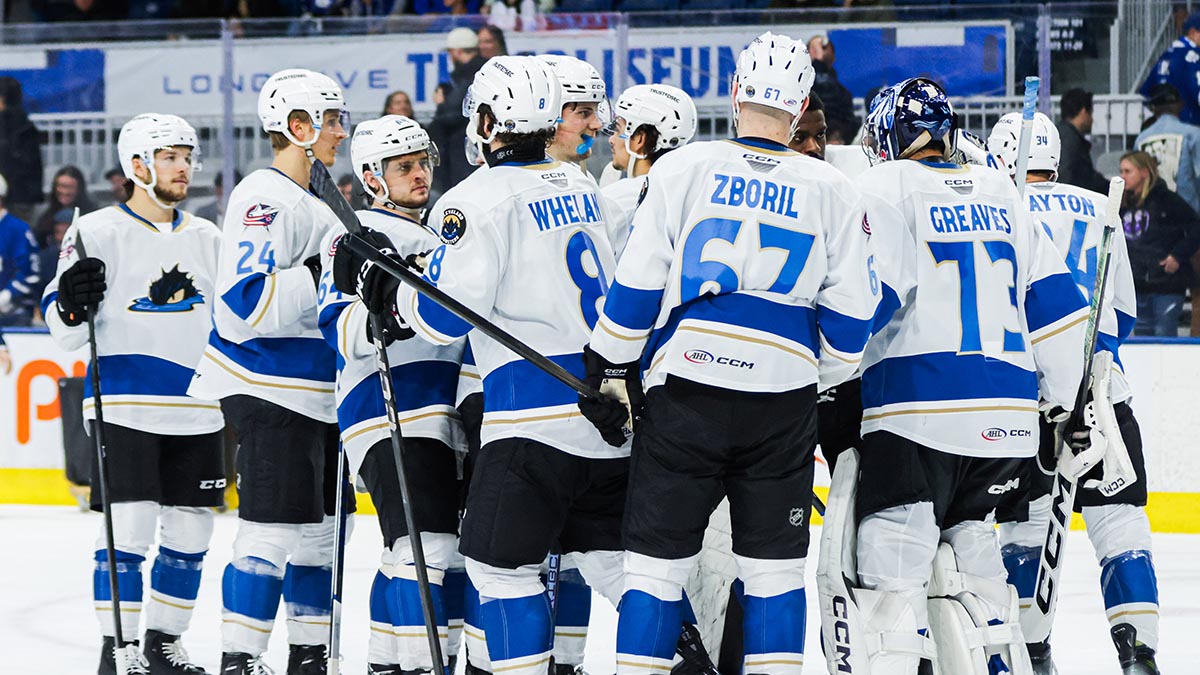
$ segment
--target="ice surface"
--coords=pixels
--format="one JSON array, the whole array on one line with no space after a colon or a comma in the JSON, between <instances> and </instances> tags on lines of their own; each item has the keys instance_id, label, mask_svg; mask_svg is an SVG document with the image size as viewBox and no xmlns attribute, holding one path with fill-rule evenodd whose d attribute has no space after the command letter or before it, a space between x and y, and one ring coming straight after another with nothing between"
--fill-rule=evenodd
<instances>
[{"instance_id":1,"label":"ice surface","mask_svg":"<svg viewBox=\"0 0 1200 675\"><path fill-rule=\"evenodd\" d=\"M95 672L100 639L91 597L93 547L102 519L67 507L30 507L2 506L0 514L0 576L0 673L7 675L82 675ZM1063 592L1052 643L1061 675L1099 675L1119 673L1104 614L1098 584L1099 571L1084 532L1073 532L1069 540ZM1169 675L1200 672L1200 536L1155 534L1154 543L1162 606L1160 669ZM360 675L365 672L368 590L377 565L381 541L375 517L360 517L347 552L342 673ZM195 662L214 673L220 658L220 584L222 569L229 559L237 518L227 514L218 516L195 615L184 643ZM592 675L610 675L614 672L615 610L596 595L585 668ZM810 588L806 673L825 673L819 650L814 559L808 566ZM267 662L282 674L287 652L285 628L281 619L273 636ZM149 562L143 572L149 579Z\"/></svg>"}]
</instances>

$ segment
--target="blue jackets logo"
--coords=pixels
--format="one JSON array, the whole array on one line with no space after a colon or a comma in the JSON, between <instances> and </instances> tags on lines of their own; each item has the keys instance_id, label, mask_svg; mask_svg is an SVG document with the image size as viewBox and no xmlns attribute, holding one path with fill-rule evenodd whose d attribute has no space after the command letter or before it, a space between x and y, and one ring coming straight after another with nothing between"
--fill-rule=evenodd
<instances>
[{"instance_id":1,"label":"blue jackets logo","mask_svg":"<svg viewBox=\"0 0 1200 675\"><path fill-rule=\"evenodd\" d=\"M204 297L196 288L191 275L179 270L178 264L170 271L164 271L161 277L150 284L148 295L133 300L129 308L130 311L143 312L170 313L191 311L195 305L204 303Z\"/></svg>"},{"instance_id":2,"label":"blue jackets logo","mask_svg":"<svg viewBox=\"0 0 1200 675\"><path fill-rule=\"evenodd\" d=\"M269 227L273 222L279 213L278 209L272 206L260 203L253 206L248 209L243 219L243 226L250 227Z\"/></svg>"}]
</instances>

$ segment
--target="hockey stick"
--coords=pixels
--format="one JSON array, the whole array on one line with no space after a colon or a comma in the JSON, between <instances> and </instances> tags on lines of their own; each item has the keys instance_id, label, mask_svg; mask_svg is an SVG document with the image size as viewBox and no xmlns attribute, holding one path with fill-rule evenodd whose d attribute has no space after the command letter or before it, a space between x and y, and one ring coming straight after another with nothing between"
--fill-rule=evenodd
<instances>
[{"instance_id":1,"label":"hockey stick","mask_svg":"<svg viewBox=\"0 0 1200 675\"><path fill-rule=\"evenodd\" d=\"M120 596L111 504L108 489L107 455L103 438L103 413L100 372L95 324L98 305L87 307L86 318L91 364L91 378L95 416L93 434L95 444L100 497L105 529L105 541L114 628L115 651L114 659L118 675L127 674L127 665L121 656L125 643L121 621ZM81 234L76 227L81 211L76 206L70 227L75 233L75 246L81 260L88 258Z\"/></svg>"},{"instance_id":2,"label":"hockey stick","mask_svg":"<svg viewBox=\"0 0 1200 675\"><path fill-rule=\"evenodd\" d=\"M1014 179L1019 193L1024 199L1029 160L1029 150L1032 139L1034 113L1035 115L1040 81L1037 76L1027 76L1025 80L1024 102L1022 113L1021 131L1018 142L1018 151Z\"/></svg>"},{"instance_id":3,"label":"hockey stick","mask_svg":"<svg viewBox=\"0 0 1200 675\"><path fill-rule=\"evenodd\" d=\"M552 550L548 557L547 564L546 587L550 609L552 633L551 639L552 649L548 670L549 675L555 675L555 661L553 655L554 630L556 630L559 589L559 579L561 560L561 554Z\"/></svg>"},{"instance_id":4,"label":"hockey stick","mask_svg":"<svg viewBox=\"0 0 1200 675\"><path fill-rule=\"evenodd\" d=\"M547 374L584 396L597 400L605 398L597 390L589 386L568 371L461 303L421 277L404 264L390 258L358 237L344 237L340 243L356 254L376 264L387 273L407 284L489 337L528 361ZM314 162L311 173L310 182L318 197L328 205L338 219L352 235L362 232L362 226L352 208L338 190L334 181L327 168L321 162Z\"/></svg>"},{"instance_id":5,"label":"hockey stick","mask_svg":"<svg viewBox=\"0 0 1200 675\"><path fill-rule=\"evenodd\" d=\"M346 536L346 523L347 515L344 503L344 491L346 460L345 450L339 442L336 476L337 483L335 493L335 548L331 576L331 605L330 640L326 671L327 675L340 675L340 640Z\"/></svg>"},{"instance_id":6,"label":"hockey stick","mask_svg":"<svg viewBox=\"0 0 1200 675\"><path fill-rule=\"evenodd\" d=\"M1063 474L1060 460L1056 465L1051 495L1051 510L1045 542L1042 549L1036 581L1034 603L1036 611L1033 617L1033 634L1025 636L1027 642L1041 642L1049 637L1055 613L1066 541L1069 531L1078 482ZM1084 346L1085 366L1070 418L1063 429L1068 430L1081 428L1090 384L1092 367L1107 281L1107 272L1111 254L1111 241L1118 226L1120 202L1125 182L1119 177L1113 177L1110 182L1104 228L1097 258L1097 272L1092 295ZM1062 457L1065 450L1065 437L1058 442L1057 457Z\"/></svg>"}]
</instances>

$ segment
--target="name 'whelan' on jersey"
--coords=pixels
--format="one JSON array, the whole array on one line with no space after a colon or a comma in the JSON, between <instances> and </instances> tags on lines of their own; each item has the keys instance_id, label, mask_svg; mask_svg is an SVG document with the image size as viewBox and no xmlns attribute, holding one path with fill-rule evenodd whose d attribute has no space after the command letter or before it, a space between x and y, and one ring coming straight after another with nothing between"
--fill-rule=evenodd
<instances>
[{"instance_id":1,"label":"name 'whelan' on jersey","mask_svg":"<svg viewBox=\"0 0 1200 675\"><path fill-rule=\"evenodd\" d=\"M319 305L319 323L327 341L337 352L338 375L336 392L338 423L352 471L356 473L370 446L391 436L377 367L375 347L366 330L367 311L362 302L337 290L333 282L333 255L345 229L339 224L327 234L322 244L322 277L317 293ZM417 339L394 341L387 349L398 418L403 436L435 439L453 448L465 450L465 440L455 407L465 338L443 347ZM356 213L364 226L388 236L401 256L428 254L442 243L432 231L412 220L383 210L361 210Z\"/></svg>"},{"instance_id":2,"label":"name 'whelan' on jersey","mask_svg":"<svg viewBox=\"0 0 1200 675\"><path fill-rule=\"evenodd\" d=\"M443 291L582 379L584 375L582 352L597 318L605 280L611 277L615 262L607 230L607 221L594 181L570 165L547 161L524 165L504 164L477 171L444 195L431 211L430 222L447 242L430 255L424 277ZM481 443L510 437L531 439L580 457L608 458L628 455L630 449L609 447L577 408L577 393L487 337L471 330L471 326L429 299L402 284L398 292L398 308L421 339L447 345L470 333L470 345L483 380L484 412Z\"/></svg>"},{"instance_id":3,"label":"name 'whelan' on jersey","mask_svg":"<svg viewBox=\"0 0 1200 675\"><path fill-rule=\"evenodd\" d=\"M56 275L43 292L42 309L52 336L63 349L74 350L88 343L87 323L72 327L63 323L55 307L60 276L80 259L77 241L82 240L87 255L105 262L107 290L96 314L96 333L105 421L145 432L172 435L193 435L219 431L225 424L217 403L187 396L194 368L204 350L214 304L220 232L213 223L178 210L171 223L150 223L121 204L81 216L62 242ZM85 381L84 418L94 419L93 389L90 375Z\"/></svg>"},{"instance_id":4,"label":"name 'whelan' on jersey","mask_svg":"<svg viewBox=\"0 0 1200 675\"><path fill-rule=\"evenodd\" d=\"M1094 290L1098 267L1098 258L1107 210L1107 196L1076 186L1052 182L1027 184L1026 191L1031 216L1049 235L1084 297L1089 303ZM1111 237L1111 256L1108 268L1108 279L1097 338L1097 349L1111 352L1114 356L1110 395L1114 403L1126 401L1133 397L1117 351L1133 331L1136 320L1136 296L1132 269L1123 232L1119 228Z\"/></svg>"},{"instance_id":5,"label":"name 'whelan' on jersey","mask_svg":"<svg viewBox=\"0 0 1200 675\"><path fill-rule=\"evenodd\" d=\"M1082 348L1088 308L1046 232L1030 219L1011 180L1004 173L983 167L899 160L881 164L862 174L858 181L871 230L879 241L903 241L903 245L889 244L886 250L904 252L890 255L880 274L896 295L885 299L895 310L869 342L863 362L862 394L864 411L862 433L885 430L944 452L981 457L1031 457L1038 446L1038 396L1070 410L1082 375Z\"/></svg>"},{"instance_id":6,"label":"name 'whelan' on jersey","mask_svg":"<svg viewBox=\"0 0 1200 675\"><path fill-rule=\"evenodd\" d=\"M658 160L649 173L646 195L633 217L633 230L590 346L613 363L641 360L647 388L663 383L670 374L700 383L742 391L781 392L818 383L823 389L849 378L858 366L878 302L878 285L869 265L869 233L864 229L856 190L844 176L823 163L764 140L700 142L674 151Z\"/></svg>"},{"instance_id":7,"label":"name 'whelan' on jersey","mask_svg":"<svg viewBox=\"0 0 1200 675\"><path fill-rule=\"evenodd\" d=\"M317 299L311 273L302 261L319 252L322 238L338 221L328 207L306 189L272 167L253 172L234 188L226 211L212 332L189 392L194 396L215 400L236 394L245 394L271 402L323 422L336 422L334 397L335 357L324 340L317 323Z\"/></svg>"}]
</instances>

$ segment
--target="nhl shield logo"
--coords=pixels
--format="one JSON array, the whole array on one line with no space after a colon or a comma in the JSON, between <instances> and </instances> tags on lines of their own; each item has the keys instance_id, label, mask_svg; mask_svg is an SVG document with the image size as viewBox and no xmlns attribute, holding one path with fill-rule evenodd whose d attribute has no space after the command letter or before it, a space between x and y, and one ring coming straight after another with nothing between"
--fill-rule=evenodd
<instances>
[{"instance_id":1,"label":"nhl shield logo","mask_svg":"<svg viewBox=\"0 0 1200 675\"><path fill-rule=\"evenodd\" d=\"M803 524L804 518L804 508L796 507L791 509L789 516L789 521L792 526L797 527Z\"/></svg>"}]
</instances>

